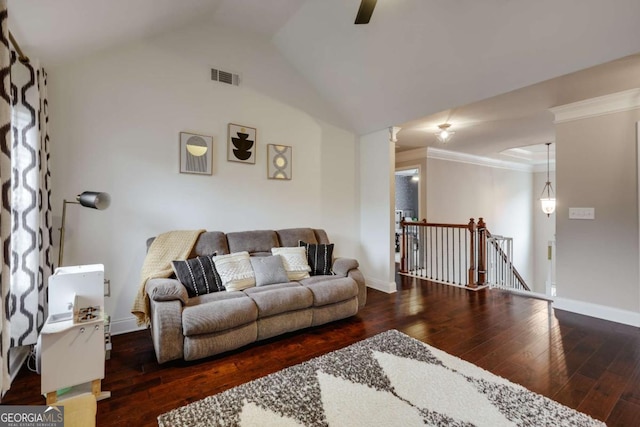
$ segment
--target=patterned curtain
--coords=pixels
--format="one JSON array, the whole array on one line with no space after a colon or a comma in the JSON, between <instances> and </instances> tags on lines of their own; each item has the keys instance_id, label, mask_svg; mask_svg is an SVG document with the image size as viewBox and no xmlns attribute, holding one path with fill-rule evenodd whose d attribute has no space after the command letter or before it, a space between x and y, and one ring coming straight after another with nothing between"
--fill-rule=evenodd
<instances>
[{"instance_id":1,"label":"patterned curtain","mask_svg":"<svg viewBox=\"0 0 640 427\"><path fill-rule=\"evenodd\" d=\"M10 257L11 217L11 133L10 61L10 51L8 35L8 16L6 0L0 0L0 76L2 80L0 87L0 179L2 203L0 210L0 242L2 246L0 253L0 383L0 391L4 392L10 388L9 363L8 353L10 341L9 312L7 308L10 296L10 270L9 265Z\"/></svg>"},{"instance_id":2,"label":"patterned curtain","mask_svg":"<svg viewBox=\"0 0 640 427\"><path fill-rule=\"evenodd\" d=\"M46 93L46 73L32 60L26 64L16 60L17 52L11 51L12 137L11 163L13 172L11 186L12 190L11 203L12 214L11 259L11 292L9 305L11 324L11 347L34 344L47 316L47 281L54 268L51 261L52 220L51 215L49 157L48 117Z\"/></svg>"}]
</instances>

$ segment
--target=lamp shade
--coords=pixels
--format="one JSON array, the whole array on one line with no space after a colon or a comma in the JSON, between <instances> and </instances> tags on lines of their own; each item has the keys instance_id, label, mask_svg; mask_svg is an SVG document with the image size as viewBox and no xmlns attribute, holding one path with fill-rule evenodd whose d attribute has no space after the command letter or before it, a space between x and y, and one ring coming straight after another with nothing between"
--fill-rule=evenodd
<instances>
[{"instance_id":1,"label":"lamp shade","mask_svg":"<svg viewBox=\"0 0 640 427\"><path fill-rule=\"evenodd\" d=\"M540 199L542 211L546 214L548 215L552 214L555 210L556 206L556 202L555 198L542 198Z\"/></svg>"},{"instance_id":2,"label":"lamp shade","mask_svg":"<svg viewBox=\"0 0 640 427\"><path fill-rule=\"evenodd\" d=\"M107 209L110 204L110 197L108 193L90 191L86 191L77 196L77 200L82 206L95 209L102 210Z\"/></svg>"},{"instance_id":3,"label":"lamp shade","mask_svg":"<svg viewBox=\"0 0 640 427\"><path fill-rule=\"evenodd\" d=\"M436 135L438 140L444 143L448 142L451 138L455 132L448 130L451 126L450 124L446 123L438 126L440 130L440 131L435 134Z\"/></svg>"}]
</instances>

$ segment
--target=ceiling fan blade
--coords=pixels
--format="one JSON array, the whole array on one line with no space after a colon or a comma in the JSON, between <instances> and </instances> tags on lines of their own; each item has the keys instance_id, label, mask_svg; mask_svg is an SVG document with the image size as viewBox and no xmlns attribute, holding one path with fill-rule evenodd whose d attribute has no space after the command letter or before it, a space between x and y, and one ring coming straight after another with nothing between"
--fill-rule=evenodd
<instances>
[{"instance_id":1,"label":"ceiling fan blade","mask_svg":"<svg viewBox=\"0 0 640 427\"><path fill-rule=\"evenodd\" d=\"M362 0L355 20L355 24L368 24L370 20L377 1L378 0Z\"/></svg>"}]
</instances>

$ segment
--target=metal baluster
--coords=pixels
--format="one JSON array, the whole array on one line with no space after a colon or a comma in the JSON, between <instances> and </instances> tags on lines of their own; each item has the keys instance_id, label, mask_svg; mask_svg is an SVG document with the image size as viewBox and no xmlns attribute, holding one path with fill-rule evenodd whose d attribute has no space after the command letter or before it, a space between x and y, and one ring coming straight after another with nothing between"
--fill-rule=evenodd
<instances>
[{"instance_id":1,"label":"metal baluster","mask_svg":"<svg viewBox=\"0 0 640 427\"><path fill-rule=\"evenodd\" d=\"M449 228L445 228L444 230L446 231L446 264L447 269L446 280L448 284L450 279L449 274Z\"/></svg>"},{"instance_id":2,"label":"metal baluster","mask_svg":"<svg viewBox=\"0 0 640 427\"><path fill-rule=\"evenodd\" d=\"M420 277L425 277L425 273L423 267L424 266L423 261L424 257L423 255L423 251L425 235L425 227L419 227L420 229L420 238L418 242L418 255L419 261Z\"/></svg>"},{"instance_id":3,"label":"metal baluster","mask_svg":"<svg viewBox=\"0 0 640 427\"><path fill-rule=\"evenodd\" d=\"M456 228L452 228L451 230L452 234L452 274L453 278L452 279L452 283L456 284L455 271L456 273L455 266L455 258L456 254L455 245L455 236Z\"/></svg>"},{"instance_id":4,"label":"metal baluster","mask_svg":"<svg viewBox=\"0 0 640 427\"><path fill-rule=\"evenodd\" d=\"M433 227L430 227L430 232L429 230L430 238L430 252L429 257L430 267L429 271L430 275L429 277L433 280L433 254L434 256L433 247Z\"/></svg>"}]
</instances>

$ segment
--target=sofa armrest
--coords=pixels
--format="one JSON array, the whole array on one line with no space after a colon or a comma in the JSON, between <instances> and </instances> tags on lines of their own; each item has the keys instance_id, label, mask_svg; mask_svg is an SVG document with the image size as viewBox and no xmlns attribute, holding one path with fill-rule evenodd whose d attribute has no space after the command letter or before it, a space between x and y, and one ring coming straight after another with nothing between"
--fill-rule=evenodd
<instances>
[{"instance_id":1,"label":"sofa armrest","mask_svg":"<svg viewBox=\"0 0 640 427\"><path fill-rule=\"evenodd\" d=\"M163 302L178 300L184 305L188 303L189 297L186 289L177 279L159 278L149 279L146 284L146 291L152 301Z\"/></svg>"},{"instance_id":2,"label":"sofa armrest","mask_svg":"<svg viewBox=\"0 0 640 427\"><path fill-rule=\"evenodd\" d=\"M150 304L151 332L156 357L159 363L164 363L171 360L180 359L184 357L184 341L182 321L182 315L183 305L180 300L162 301L158 301L151 299Z\"/></svg>"},{"instance_id":3,"label":"sofa armrest","mask_svg":"<svg viewBox=\"0 0 640 427\"><path fill-rule=\"evenodd\" d=\"M357 283L359 291L358 294L358 307L362 309L365 305L367 300L367 289L364 277L359 269L353 269L348 272L348 277L352 279Z\"/></svg>"},{"instance_id":4,"label":"sofa armrest","mask_svg":"<svg viewBox=\"0 0 640 427\"><path fill-rule=\"evenodd\" d=\"M336 258L333 263L332 270L336 275L348 277L352 279L357 283L359 291L358 294L358 305L360 309L365 306L367 298L367 290L363 274L358 270L359 264L357 260L348 258Z\"/></svg>"},{"instance_id":5,"label":"sofa armrest","mask_svg":"<svg viewBox=\"0 0 640 427\"><path fill-rule=\"evenodd\" d=\"M353 269L357 269L359 266L358 260L347 258L336 258L333 262L332 269L335 274L341 276L347 276L349 271Z\"/></svg>"}]
</instances>

